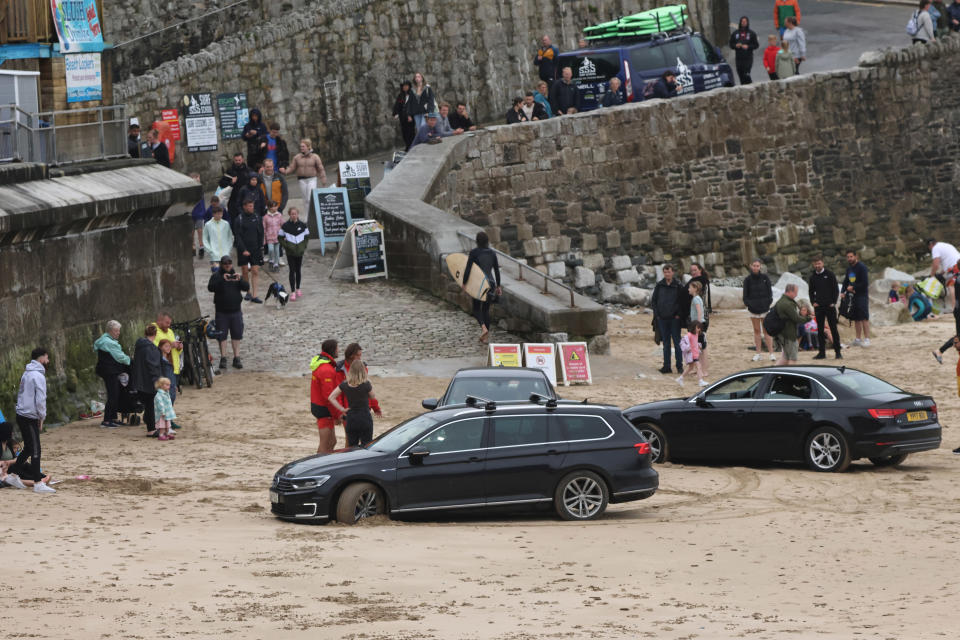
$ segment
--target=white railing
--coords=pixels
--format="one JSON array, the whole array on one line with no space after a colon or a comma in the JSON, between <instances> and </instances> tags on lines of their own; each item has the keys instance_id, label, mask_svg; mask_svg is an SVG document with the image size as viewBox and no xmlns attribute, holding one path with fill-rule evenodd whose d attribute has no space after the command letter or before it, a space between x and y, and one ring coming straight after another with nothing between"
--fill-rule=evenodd
<instances>
[{"instance_id":1,"label":"white railing","mask_svg":"<svg viewBox=\"0 0 960 640\"><path fill-rule=\"evenodd\" d=\"M118 105L83 109L29 113L14 105L2 105L0 109L0 162L33 162L51 165L59 165L123 157L127 155L127 129L124 105Z\"/></svg>"}]
</instances>

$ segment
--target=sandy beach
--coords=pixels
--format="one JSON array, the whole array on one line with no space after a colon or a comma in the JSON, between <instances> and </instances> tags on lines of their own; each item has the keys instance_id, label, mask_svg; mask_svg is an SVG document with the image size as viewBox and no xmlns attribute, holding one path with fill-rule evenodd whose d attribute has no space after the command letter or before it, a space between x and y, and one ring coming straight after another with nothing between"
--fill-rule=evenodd
<instances>
[{"instance_id":1,"label":"sandy beach","mask_svg":"<svg viewBox=\"0 0 960 640\"><path fill-rule=\"evenodd\" d=\"M265 638L282 631L284 638L803 638L953 638L960 623L957 550L960 498L956 472L960 459L949 451L960 443L954 352L938 365L928 352L952 333L952 317L929 322L876 329L871 348L847 349L844 364L871 372L907 389L932 394L939 404L945 442L940 450L911 456L901 469L882 469L860 460L845 474L817 474L796 463L737 466L668 464L660 466L661 488L649 501L612 506L601 520L584 524L563 522L552 515L437 516L429 520L392 521L382 516L360 526L291 524L275 520L269 513L268 485L281 464L315 451L316 431L308 406L307 377L249 370L220 376L211 390L187 389L176 405L184 430L175 442L147 440L142 427L104 430L93 420L52 429L43 436L44 468L65 481L51 497L4 488L0 551L5 563L8 622L3 636L14 638ZM566 397L616 403L621 407L682 394L672 377L658 375L659 349L651 340L649 314L610 320L611 356L593 357L594 385L559 390ZM420 398L442 394L446 378L380 374L372 381L385 410L378 432L418 412ZM747 316L727 311L711 318L711 379L752 366ZM460 353L481 363L482 348L465 340Z\"/></svg>"}]
</instances>

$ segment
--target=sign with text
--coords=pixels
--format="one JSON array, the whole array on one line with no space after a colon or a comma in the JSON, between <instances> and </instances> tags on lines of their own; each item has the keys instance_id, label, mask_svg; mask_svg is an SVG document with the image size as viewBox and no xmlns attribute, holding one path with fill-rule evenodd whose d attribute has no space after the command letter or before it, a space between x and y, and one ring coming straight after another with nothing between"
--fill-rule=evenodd
<instances>
[{"instance_id":1,"label":"sign with text","mask_svg":"<svg viewBox=\"0 0 960 640\"><path fill-rule=\"evenodd\" d=\"M354 276L355 282L364 279L382 276L387 277L386 255L382 224L375 220L359 220L352 225L352 234L354 249Z\"/></svg>"},{"instance_id":2,"label":"sign with text","mask_svg":"<svg viewBox=\"0 0 960 640\"><path fill-rule=\"evenodd\" d=\"M61 52L68 53L87 51L99 52L103 50L103 37L97 11L96 0L50 0L50 5L59 42Z\"/></svg>"},{"instance_id":3,"label":"sign with text","mask_svg":"<svg viewBox=\"0 0 960 640\"><path fill-rule=\"evenodd\" d=\"M184 122L186 132L187 148L188 152L211 151L216 151L218 147L216 120L214 114L212 93L198 93L196 94L188 94L183 98Z\"/></svg>"},{"instance_id":4,"label":"sign with text","mask_svg":"<svg viewBox=\"0 0 960 640\"><path fill-rule=\"evenodd\" d=\"M225 140L237 139L241 137L243 128L249 120L249 110L247 102L247 95L244 91L235 93L222 93L217 95L217 106L220 117L221 138Z\"/></svg>"},{"instance_id":5,"label":"sign with text","mask_svg":"<svg viewBox=\"0 0 960 640\"><path fill-rule=\"evenodd\" d=\"M521 345L517 344L496 344L490 343L488 353L488 365L496 367L521 367Z\"/></svg>"},{"instance_id":6,"label":"sign with text","mask_svg":"<svg viewBox=\"0 0 960 640\"><path fill-rule=\"evenodd\" d=\"M339 162L339 173L342 182L347 179L370 178L369 166L367 160L359 160L353 161Z\"/></svg>"},{"instance_id":7,"label":"sign with text","mask_svg":"<svg viewBox=\"0 0 960 640\"><path fill-rule=\"evenodd\" d=\"M67 103L103 100L102 99L101 53L79 53L77 54L68 54L64 56Z\"/></svg>"},{"instance_id":8,"label":"sign with text","mask_svg":"<svg viewBox=\"0 0 960 640\"><path fill-rule=\"evenodd\" d=\"M564 385L568 387L570 383L579 383L592 384L592 379L586 342L567 342L558 344L560 359L560 366Z\"/></svg>"},{"instance_id":9,"label":"sign with text","mask_svg":"<svg viewBox=\"0 0 960 640\"><path fill-rule=\"evenodd\" d=\"M547 343L525 343L523 347L525 367L539 369L545 373L555 388L557 384L556 361L555 348L553 344Z\"/></svg>"},{"instance_id":10,"label":"sign with text","mask_svg":"<svg viewBox=\"0 0 960 640\"><path fill-rule=\"evenodd\" d=\"M310 213L308 217L308 224L310 228L310 237L319 238L322 255L325 255L325 243L330 242L339 242L343 241L352 222L350 210L350 205L346 189L341 187L329 187L313 189L310 205Z\"/></svg>"},{"instance_id":11,"label":"sign with text","mask_svg":"<svg viewBox=\"0 0 960 640\"><path fill-rule=\"evenodd\" d=\"M167 124L170 140L177 141L181 140L181 134L178 110L176 109L165 109L161 111L161 120Z\"/></svg>"}]
</instances>

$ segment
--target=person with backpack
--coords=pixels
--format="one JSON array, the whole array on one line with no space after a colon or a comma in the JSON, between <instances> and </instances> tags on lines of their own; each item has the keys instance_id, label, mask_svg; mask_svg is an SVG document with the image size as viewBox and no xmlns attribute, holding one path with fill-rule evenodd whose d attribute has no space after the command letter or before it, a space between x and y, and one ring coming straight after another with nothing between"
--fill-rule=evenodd
<instances>
[{"instance_id":1,"label":"person with backpack","mask_svg":"<svg viewBox=\"0 0 960 640\"><path fill-rule=\"evenodd\" d=\"M752 325L754 341L756 352L752 359L755 363L761 359L763 334L762 329L762 323L773 302L772 285L768 276L761 271L762 263L760 259L754 259L750 266L751 273L744 278L742 288L743 302L749 313ZM765 340L771 360L775 360L772 337L767 333Z\"/></svg>"},{"instance_id":2,"label":"person with backpack","mask_svg":"<svg viewBox=\"0 0 960 640\"><path fill-rule=\"evenodd\" d=\"M912 44L932 42L936 40L932 18L929 12L931 4L931 0L920 0L918 9L907 23L906 32L912 39Z\"/></svg>"},{"instance_id":3,"label":"person with backpack","mask_svg":"<svg viewBox=\"0 0 960 640\"><path fill-rule=\"evenodd\" d=\"M764 327L772 334L778 337L782 349L780 357L775 366L798 364L798 325L804 323L808 313L806 308L799 309L796 300L798 293L798 286L794 284L787 284L784 293L764 321ZM773 314L777 318L780 325L779 331L775 331L774 321Z\"/></svg>"},{"instance_id":4,"label":"person with backpack","mask_svg":"<svg viewBox=\"0 0 960 640\"><path fill-rule=\"evenodd\" d=\"M839 291L839 287L835 274L824 267L824 261L822 255L816 255L812 261L813 272L809 279L809 289L811 301L813 305L817 331L818 353L814 358L818 360L826 358L825 351L826 346L825 331L829 322L829 330L832 337L835 354L835 359L842 359L841 346L837 324L837 312L836 308Z\"/></svg>"}]
</instances>

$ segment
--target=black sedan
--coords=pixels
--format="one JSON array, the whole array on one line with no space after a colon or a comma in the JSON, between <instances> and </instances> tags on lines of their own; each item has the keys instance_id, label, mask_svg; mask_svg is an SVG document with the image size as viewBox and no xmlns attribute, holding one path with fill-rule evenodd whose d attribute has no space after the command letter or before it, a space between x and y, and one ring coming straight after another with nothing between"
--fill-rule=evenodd
<instances>
[{"instance_id":1,"label":"black sedan","mask_svg":"<svg viewBox=\"0 0 960 640\"><path fill-rule=\"evenodd\" d=\"M273 514L283 519L324 521L333 519L347 524L377 514L396 514L520 505L524 507L552 506L564 520L590 520L600 516L610 502L626 502L651 497L658 486L658 473L652 468L649 447L616 407L599 405L562 405L536 397L529 402L501 404L481 400L420 415L391 429L364 448L352 448L308 457L283 466L274 477L270 493Z\"/></svg>"},{"instance_id":2,"label":"black sedan","mask_svg":"<svg viewBox=\"0 0 960 640\"><path fill-rule=\"evenodd\" d=\"M656 463L672 459L727 460L803 460L815 471L844 471L854 459L869 458L876 466L900 465L910 453L939 448L942 439L935 401L929 396L910 393L862 371L841 367L810 366L746 370L728 377L690 397L632 406L623 413L649 442Z\"/></svg>"},{"instance_id":3,"label":"black sedan","mask_svg":"<svg viewBox=\"0 0 960 640\"><path fill-rule=\"evenodd\" d=\"M423 400L421 405L426 409L431 410L440 407L464 403L468 397L479 397L498 402L525 401L534 393L546 399L557 399L555 391L545 372L539 369L514 367L480 367L460 369L454 376L440 400L432 398Z\"/></svg>"}]
</instances>

